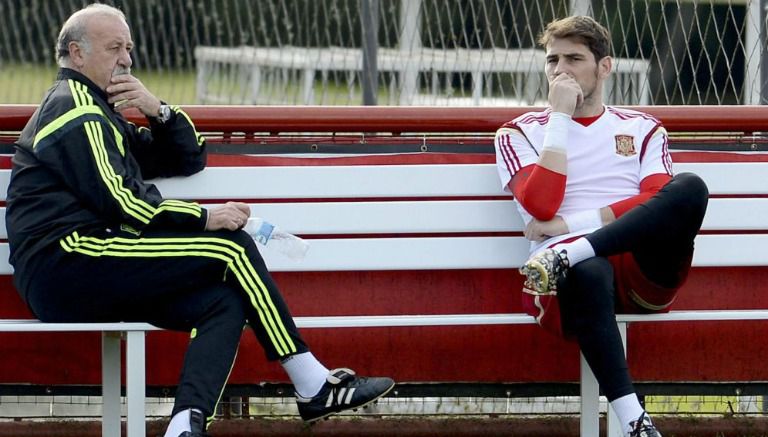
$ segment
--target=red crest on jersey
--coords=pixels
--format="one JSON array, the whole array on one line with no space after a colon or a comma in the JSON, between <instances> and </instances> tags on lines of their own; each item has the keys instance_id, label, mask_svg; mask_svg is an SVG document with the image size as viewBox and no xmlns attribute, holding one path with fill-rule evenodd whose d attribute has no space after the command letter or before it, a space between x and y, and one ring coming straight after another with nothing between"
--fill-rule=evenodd
<instances>
[{"instance_id":1,"label":"red crest on jersey","mask_svg":"<svg viewBox=\"0 0 768 437\"><path fill-rule=\"evenodd\" d=\"M631 156L636 154L636 151L634 143L634 136L628 135L615 135L616 153L622 156Z\"/></svg>"}]
</instances>

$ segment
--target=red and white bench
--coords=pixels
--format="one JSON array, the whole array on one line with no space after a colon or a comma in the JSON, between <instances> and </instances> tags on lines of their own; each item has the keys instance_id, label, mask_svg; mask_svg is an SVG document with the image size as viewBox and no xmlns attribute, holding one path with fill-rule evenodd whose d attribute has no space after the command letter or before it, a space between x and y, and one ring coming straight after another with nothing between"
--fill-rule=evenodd
<instances>
[{"instance_id":1,"label":"red and white bench","mask_svg":"<svg viewBox=\"0 0 768 437\"><path fill-rule=\"evenodd\" d=\"M412 356L423 356L409 348L425 347L423 336L446 342L454 356L438 356L456 363L418 363L425 373L434 370L438 382L461 375L466 366L478 366L482 378L500 371L497 382L521 381L520 369L528 369L532 380L544 382L548 376L537 374L536 366L552 368L548 360L562 360L574 346L547 337L535 327L511 327L536 323L531 317L508 309L519 308L520 279L515 271L527 257L528 243L522 236L522 223L509 196L502 195L494 163L447 164L360 165L352 159L340 166L331 160L315 165L286 165L291 160L281 160L280 165L211 167L196 176L156 181L165 196L214 204L232 199L250 202L253 213L311 241L306 260L295 262L265 249L264 254L294 310L299 328L319 328L325 337L306 331L321 357L326 346L332 359L337 352L327 334L342 327L371 343L378 360L393 360L364 370L388 371ZM694 266L701 270L768 266L768 216L768 162L691 162L674 164L677 172L690 171L704 177L712 196L701 234L697 239ZM0 319L0 332L41 332L93 331L102 333L103 355L104 435L119 435L120 417L120 335L126 339L126 395L128 436L144 436L145 356L145 334L157 328L144 324L52 324L31 320ZM629 325L662 322L750 321L768 319L768 306L735 308L724 301L723 309L686 308L659 315L622 315L617 318L624 333ZM597 435L599 415L598 386L582 359L580 379L582 396L581 436ZM354 290L335 290L362 277L369 279L368 294L349 296ZM419 289L405 290L381 280L406 276ZM0 276L13 273L7 261L7 242L0 244ZM407 364L394 378L408 383L415 374ZM513 374L485 364L484 359L506 361ZM464 332L488 334L477 340L478 345L467 344ZM535 337L540 346L532 352L518 349L531 344L525 337ZM0 187L7 187L10 170L1 170ZM448 276L434 284L422 280L432 274ZM382 343L390 343L398 351L384 351ZM362 361L366 350L349 355ZM652 338L663 338L665 329L661 328ZM448 336L466 342L457 347ZM339 302L339 295L359 302ZM608 426L616 432L611 418ZM4 225L0 237L6 238ZM455 281L466 276L467 282Z\"/></svg>"}]
</instances>

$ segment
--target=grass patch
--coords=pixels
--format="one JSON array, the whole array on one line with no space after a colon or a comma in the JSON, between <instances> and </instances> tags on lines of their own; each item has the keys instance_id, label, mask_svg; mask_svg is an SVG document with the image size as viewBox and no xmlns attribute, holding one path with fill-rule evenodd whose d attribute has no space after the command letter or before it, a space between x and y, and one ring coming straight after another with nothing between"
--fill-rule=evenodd
<instances>
[{"instance_id":1,"label":"grass patch","mask_svg":"<svg viewBox=\"0 0 768 437\"><path fill-rule=\"evenodd\" d=\"M206 86L207 98L203 102L197 95L195 69L137 69L133 72L155 96L169 103L183 105L193 104L266 105L362 105L362 94L359 73L349 76L339 72L332 72L324 82L318 74L314 80L312 97L307 101L301 86L302 79L296 71L283 72L267 69L263 72L256 100L252 98L254 90L250 89L253 84L236 69L230 67L221 69L209 77ZM9 63L0 65L0 104L38 104L55 79L58 68L53 64ZM472 106L474 102L466 91L460 90L454 94L442 90L436 95L429 95L429 90L422 87L420 95L414 97L413 104L433 106ZM400 105L400 91L393 75L381 74L377 92L378 106ZM484 99L485 106L519 105L518 100L503 99Z\"/></svg>"},{"instance_id":2,"label":"grass patch","mask_svg":"<svg viewBox=\"0 0 768 437\"><path fill-rule=\"evenodd\" d=\"M9 104L38 104L45 93L54 81L58 70L55 65L26 64L1 64L0 69L0 103ZM195 72L182 70L135 70L135 74L155 96L170 103L177 104L196 104L195 87Z\"/></svg>"}]
</instances>

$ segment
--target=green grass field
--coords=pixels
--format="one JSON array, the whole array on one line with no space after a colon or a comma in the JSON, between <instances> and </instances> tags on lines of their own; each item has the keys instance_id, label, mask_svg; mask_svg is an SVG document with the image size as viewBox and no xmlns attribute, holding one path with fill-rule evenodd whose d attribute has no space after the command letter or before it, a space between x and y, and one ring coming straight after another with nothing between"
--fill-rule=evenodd
<instances>
[{"instance_id":1,"label":"green grass field","mask_svg":"<svg viewBox=\"0 0 768 437\"><path fill-rule=\"evenodd\" d=\"M242 72L229 68L222 69L207 79L205 100L201 101L197 95L195 70L160 69L144 69L135 68L133 72L156 97L169 103L182 105L197 104L214 105L218 104L237 105L241 104L276 105L307 105L300 85L302 78L294 71L285 76L279 71L264 72L256 102L251 100L251 83L242 76ZM57 68L53 63L49 65L22 63L0 64L0 104L37 104L55 79ZM323 82L317 74L313 89L313 96L308 103L318 105L362 105L362 92L359 75L354 75L350 78L343 75L333 75ZM470 106L474 105L468 90L441 90L442 94L429 95L429 90L423 89L413 104L433 106ZM399 90L391 77L382 76L379 81L377 96L378 106L399 105ZM490 106L516 106L520 104L519 100L500 97L486 98L483 104Z\"/></svg>"},{"instance_id":2,"label":"green grass field","mask_svg":"<svg viewBox=\"0 0 768 437\"><path fill-rule=\"evenodd\" d=\"M55 79L57 68L53 63L49 65L27 64L0 64L0 103L7 104L37 104ZM134 74L144 83L151 92L161 99L176 104L192 104L196 102L195 91L195 71L179 71L135 70Z\"/></svg>"},{"instance_id":3,"label":"green grass field","mask_svg":"<svg viewBox=\"0 0 768 437\"><path fill-rule=\"evenodd\" d=\"M0 104L37 104L55 79L57 68L54 64L49 65L29 64L1 64L0 69ZM149 90L159 98L172 104L195 104L200 103L196 95L196 74L194 70L148 70L134 69L134 74L146 85ZM226 74L209 80L208 91L220 98L207 101L206 104L243 104L247 93L235 77ZM359 104L361 90L357 89L350 102L349 89L343 84L326 83L324 86L318 81L315 88L316 100L322 100L326 104ZM265 83L258 104L284 104L288 101L301 101L299 85L290 82L284 86L271 86ZM386 102L387 96L385 88L380 87L379 102Z\"/></svg>"},{"instance_id":4,"label":"green grass field","mask_svg":"<svg viewBox=\"0 0 768 437\"><path fill-rule=\"evenodd\" d=\"M238 75L227 69L208 79L207 87L208 97L204 104L253 104L266 105L305 104L297 76L281 80L274 74L263 81L257 102L249 101L250 91ZM57 68L53 63L49 65L22 63L0 64L0 104L38 104L46 91L55 79ZM173 104L197 104L202 103L196 94L196 73L193 69L187 70L151 70L134 69L134 73L156 97ZM315 82L313 104L332 105L362 105L362 89L357 77L350 85L342 78L334 78L323 83L319 78ZM381 80L378 87L378 105L398 105L398 93L388 88L389 84Z\"/></svg>"}]
</instances>

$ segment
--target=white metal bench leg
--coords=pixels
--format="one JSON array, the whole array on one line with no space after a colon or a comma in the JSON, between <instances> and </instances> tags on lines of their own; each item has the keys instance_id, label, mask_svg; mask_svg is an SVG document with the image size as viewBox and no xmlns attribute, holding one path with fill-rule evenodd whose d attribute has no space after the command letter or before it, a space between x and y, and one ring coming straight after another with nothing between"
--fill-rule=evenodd
<instances>
[{"instance_id":1,"label":"white metal bench leg","mask_svg":"<svg viewBox=\"0 0 768 437\"><path fill-rule=\"evenodd\" d=\"M102 332L102 436L120 436L121 432L121 412L120 408L121 388L121 341L119 332Z\"/></svg>"},{"instance_id":2,"label":"white metal bench leg","mask_svg":"<svg viewBox=\"0 0 768 437\"><path fill-rule=\"evenodd\" d=\"M582 353L580 356L581 382L580 388L581 390L581 404L580 437L594 437L599 435L599 387L596 379L585 359Z\"/></svg>"},{"instance_id":3,"label":"white metal bench leg","mask_svg":"<svg viewBox=\"0 0 768 437\"><path fill-rule=\"evenodd\" d=\"M612 407L609 404L607 416L607 424L606 437L623 437L623 427ZM626 357L627 333L627 322L620 322L617 324L624 348L624 353Z\"/></svg>"},{"instance_id":4,"label":"white metal bench leg","mask_svg":"<svg viewBox=\"0 0 768 437\"><path fill-rule=\"evenodd\" d=\"M127 431L128 437L146 437L145 416L145 332L141 331L128 331L126 343L126 392L127 414Z\"/></svg>"}]
</instances>

